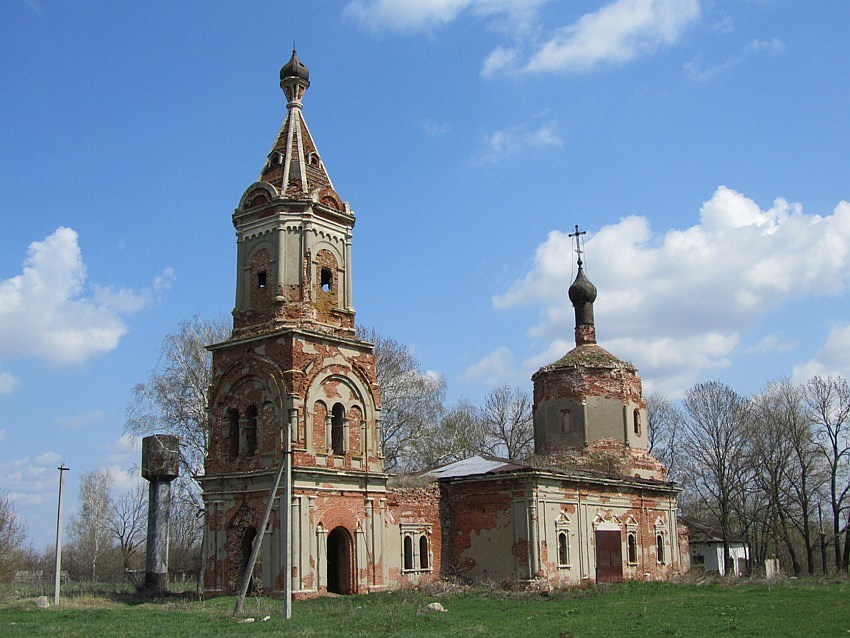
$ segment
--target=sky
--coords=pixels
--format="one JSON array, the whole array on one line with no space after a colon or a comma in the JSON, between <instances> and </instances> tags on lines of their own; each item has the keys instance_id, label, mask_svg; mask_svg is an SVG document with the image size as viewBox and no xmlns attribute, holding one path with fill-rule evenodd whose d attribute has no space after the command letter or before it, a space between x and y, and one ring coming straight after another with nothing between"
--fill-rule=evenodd
<instances>
[{"instance_id":1,"label":"sky","mask_svg":"<svg viewBox=\"0 0 850 638\"><path fill-rule=\"evenodd\" d=\"M36 549L54 542L59 463L67 464L64 516L74 514L80 476L108 467L120 490L136 481L140 446L123 432L133 388L157 365L162 339L185 319L228 317L234 303L236 254L231 215L245 189L256 180L286 112L277 74L295 46L311 74L303 112L336 189L357 215L353 251L354 301L358 322L409 346L426 370L446 379L449 404L463 397L477 403L498 383L531 389L530 375L573 347L573 313L566 294L576 266L568 233L577 225L586 232L585 270L599 290L595 310L599 344L639 368L645 388L678 399L697 382L718 379L749 395L782 376L801 383L815 374L850 374L850 4L843 1L696 0L317 0L310 2L180 2L136 3L9 0L0 23L0 489L10 494Z\"/></svg>"}]
</instances>

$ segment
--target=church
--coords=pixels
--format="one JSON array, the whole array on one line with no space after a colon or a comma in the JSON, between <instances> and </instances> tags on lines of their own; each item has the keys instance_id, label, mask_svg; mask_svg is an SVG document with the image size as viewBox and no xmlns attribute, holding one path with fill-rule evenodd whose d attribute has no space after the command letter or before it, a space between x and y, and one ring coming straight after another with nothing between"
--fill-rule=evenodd
<instances>
[{"instance_id":1,"label":"church","mask_svg":"<svg viewBox=\"0 0 850 638\"><path fill-rule=\"evenodd\" d=\"M288 589L296 596L360 593L417 586L447 576L521 586L560 587L628 579L664 580L688 569L687 530L677 520L677 486L667 481L666 469L647 452L646 408L637 369L597 345L593 309L597 292L578 261L578 274L568 293L575 309L576 348L534 374L534 456L526 461L475 457L432 470L408 487L390 486L381 454L381 406L372 344L356 338L352 291L353 210L336 192L303 115L303 99L310 84L309 71L294 52L279 74L288 112L256 182L247 187L232 217L237 239L237 281L232 334L228 340L212 345L213 375L209 399L209 446L202 486L205 509L202 588L209 595L237 592L257 538L261 540L253 580L267 594L281 594Z\"/></svg>"}]
</instances>

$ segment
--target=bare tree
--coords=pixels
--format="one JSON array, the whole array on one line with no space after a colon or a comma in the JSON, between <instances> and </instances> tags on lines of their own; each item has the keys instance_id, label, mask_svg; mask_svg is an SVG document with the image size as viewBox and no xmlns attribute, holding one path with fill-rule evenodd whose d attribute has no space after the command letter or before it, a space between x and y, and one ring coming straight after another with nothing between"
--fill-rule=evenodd
<instances>
[{"instance_id":1,"label":"bare tree","mask_svg":"<svg viewBox=\"0 0 850 638\"><path fill-rule=\"evenodd\" d=\"M793 572L797 577L800 573L800 566L792 530L792 520L798 518L800 514L790 496L789 476L796 475L794 466L795 456L787 430L789 421L794 417L787 402L788 397L785 388L775 385L768 388L755 398L752 405L751 418L747 426L747 438L748 470L753 482L758 486L768 499L774 525L775 535L781 539L791 560ZM742 522L749 525L749 520L745 517Z\"/></svg>"},{"instance_id":2,"label":"bare tree","mask_svg":"<svg viewBox=\"0 0 850 638\"><path fill-rule=\"evenodd\" d=\"M198 578L201 565L201 547L203 527L203 511L198 505L195 482L179 478L172 483L170 515L169 562L171 571L182 572Z\"/></svg>"},{"instance_id":3,"label":"bare tree","mask_svg":"<svg viewBox=\"0 0 850 638\"><path fill-rule=\"evenodd\" d=\"M0 492L0 579L4 579L14 569L16 555L22 547L25 539L25 527L19 518L14 506L6 493Z\"/></svg>"},{"instance_id":4,"label":"bare tree","mask_svg":"<svg viewBox=\"0 0 850 638\"><path fill-rule=\"evenodd\" d=\"M684 399L683 443L686 453L692 459L690 469L695 488L703 505L713 514L719 524L722 533L724 562L728 570L730 565L729 542L733 532L733 500L740 495L743 472L745 468L745 429L747 402L731 388L716 380L698 384L689 390Z\"/></svg>"},{"instance_id":5,"label":"bare tree","mask_svg":"<svg viewBox=\"0 0 850 638\"><path fill-rule=\"evenodd\" d=\"M680 447L682 415L680 410L665 396L659 393L652 393L645 397L647 411L649 452L667 468L669 477L673 480L679 480L681 451Z\"/></svg>"},{"instance_id":6,"label":"bare tree","mask_svg":"<svg viewBox=\"0 0 850 638\"><path fill-rule=\"evenodd\" d=\"M429 429L426 436L419 441L419 456L424 467L431 467L464 459L477 454L487 453L487 438L479 408L462 398L456 405L444 413L435 427Z\"/></svg>"},{"instance_id":7,"label":"bare tree","mask_svg":"<svg viewBox=\"0 0 850 638\"><path fill-rule=\"evenodd\" d=\"M805 385L805 402L814 425L816 447L827 465L829 496L829 501L832 512L832 530L835 566L838 571L847 568L841 550L841 519L850 486L847 474L850 455L850 386L846 380L840 377L822 377L816 376Z\"/></svg>"},{"instance_id":8,"label":"bare tree","mask_svg":"<svg viewBox=\"0 0 850 638\"><path fill-rule=\"evenodd\" d=\"M376 376L380 391L382 422L381 443L385 459L385 470L392 471L416 469L423 464L418 454L424 444L423 439L438 421L443 410L445 383L443 379L423 373L419 362L406 346L390 338L380 336L374 329L358 327L357 337L375 345Z\"/></svg>"},{"instance_id":9,"label":"bare tree","mask_svg":"<svg viewBox=\"0 0 850 638\"><path fill-rule=\"evenodd\" d=\"M529 393L519 388L512 388L507 385L502 385L491 391L485 399L481 412L481 417L487 439L485 444L487 452L496 456L504 456L511 459L523 459L532 453L534 439L532 409L532 401Z\"/></svg>"},{"instance_id":10,"label":"bare tree","mask_svg":"<svg viewBox=\"0 0 850 638\"><path fill-rule=\"evenodd\" d=\"M129 570L132 558L139 548L145 542L147 521L147 492L146 485L140 483L124 493L116 502L112 510L112 514L108 521L108 526L113 536L118 543L122 558L122 563L124 570Z\"/></svg>"},{"instance_id":11,"label":"bare tree","mask_svg":"<svg viewBox=\"0 0 850 638\"><path fill-rule=\"evenodd\" d=\"M79 493L79 511L69 520L69 549L84 566L93 582L97 582L98 573L97 566L99 560L111 546L112 534L110 528L113 507L111 495L111 476L107 469L96 472L87 472L81 478Z\"/></svg>"},{"instance_id":12,"label":"bare tree","mask_svg":"<svg viewBox=\"0 0 850 638\"><path fill-rule=\"evenodd\" d=\"M125 430L138 436L162 433L177 435L180 440L180 459L184 475L194 478L203 475L205 458L209 447L209 433L207 421L208 390L211 382L211 357L205 346L228 339L231 326L225 320L205 321L196 317L191 320L181 322L176 333L167 335L163 341L160 359L157 366L149 373L147 382L138 384L133 390L133 402L128 406Z\"/></svg>"}]
</instances>

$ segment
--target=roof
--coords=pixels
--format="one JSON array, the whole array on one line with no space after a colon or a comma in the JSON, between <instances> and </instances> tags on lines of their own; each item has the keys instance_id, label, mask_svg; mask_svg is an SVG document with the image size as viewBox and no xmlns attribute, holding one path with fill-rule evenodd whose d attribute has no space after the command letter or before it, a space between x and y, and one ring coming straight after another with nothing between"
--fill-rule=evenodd
<instances>
[{"instance_id":1,"label":"roof","mask_svg":"<svg viewBox=\"0 0 850 638\"><path fill-rule=\"evenodd\" d=\"M530 475L547 475L557 480L578 481L587 481L595 483L612 483L639 488L660 489L666 491L672 489L680 491L673 483L633 477L612 477L596 471L584 469L568 469L528 464L496 457L477 455L424 472L420 476L436 480L449 479L460 479L479 476L490 476L511 473L524 473Z\"/></svg>"},{"instance_id":2,"label":"roof","mask_svg":"<svg viewBox=\"0 0 850 638\"><path fill-rule=\"evenodd\" d=\"M685 516L680 516L679 521L690 529L689 540L690 544L716 544L723 543L722 532L708 524L693 519ZM737 537L730 537L727 541L731 544L743 544L743 541Z\"/></svg>"},{"instance_id":3,"label":"roof","mask_svg":"<svg viewBox=\"0 0 850 638\"><path fill-rule=\"evenodd\" d=\"M272 184L286 197L301 199L317 191L328 190L336 193L330 178L325 168L302 113L302 103L303 95L310 83L301 77L307 70L293 52L293 59L281 70L282 86L289 81L302 82L297 92L287 85L290 91L286 117L258 180Z\"/></svg>"},{"instance_id":4,"label":"roof","mask_svg":"<svg viewBox=\"0 0 850 638\"><path fill-rule=\"evenodd\" d=\"M436 479L463 477L513 471L527 467L505 459L477 455L433 469L422 475Z\"/></svg>"},{"instance_id":5,"label":"roof","mask_svg":"<svg viewBox=\"0 0 850 638\"><path fill-rule=\"evenodd\" d=\"M614 369L623 368L630 370L636 370L632 364L621 360L597 344L580 344L567 353L559 360L540 369L541 371L559 368L576 368L581 367Z\"/></svg>"}]
</instances>

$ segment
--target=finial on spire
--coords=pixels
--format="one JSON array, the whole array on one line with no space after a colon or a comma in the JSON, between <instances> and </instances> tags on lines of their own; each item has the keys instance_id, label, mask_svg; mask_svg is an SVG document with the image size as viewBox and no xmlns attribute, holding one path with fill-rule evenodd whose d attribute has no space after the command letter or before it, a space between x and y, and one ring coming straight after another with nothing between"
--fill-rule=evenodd
<instances>
[{"instance_id":1,"label":"finial on spire","mask_svg":"<svg viewBox=\"0 0 850 638\"><path fill-rule=\"evenodd\" d=\"M304 93L310 84L309 79L309 71L305 65L301 62L297 55L295 47L295 42L293 40L293 51L290 60L281 68L280 75L280 85L286 95L288 102L287 107L301 107L301 99Z\"/></svg>"},{"instance_id":2,"label":"finial on spire","mask_svg":"<svg viewBox=\"0 0 850 638\"><path fill-rule=\"evenodd\" d=\"M577 263L579 268L581 268L583 264L581 257L583 253L583 240L582 236L586 235L588 231L580 231L578 226L576 223L574 232L568 235L569 237L574 239L575 251L577 255Z\"/></svg>"}]
</instances>

